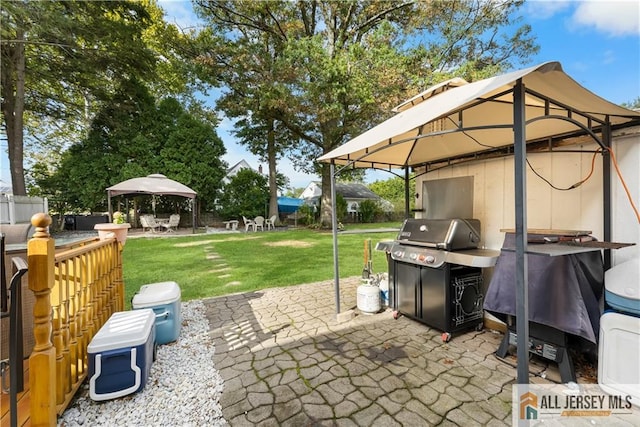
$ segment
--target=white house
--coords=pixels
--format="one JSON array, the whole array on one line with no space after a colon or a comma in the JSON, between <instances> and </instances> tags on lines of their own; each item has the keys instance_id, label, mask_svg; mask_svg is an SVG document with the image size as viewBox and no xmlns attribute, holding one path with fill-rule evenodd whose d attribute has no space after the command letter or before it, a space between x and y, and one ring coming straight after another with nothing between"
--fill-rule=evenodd
<instances>
[{"instance_id":1,"label":"white house","mask_svg":"<svg viewBox=\"0 0 640 427\"><path fill-rule=\"evenodd\" d=\"M256 171L243 159L227 170L227 172L223 180L224 184L228 184L233 176L234 176L240 171L244 169L250 169ZM257 171L258 173L262 174L262 167L260 164Z\"/></svg>"}]
</instances>

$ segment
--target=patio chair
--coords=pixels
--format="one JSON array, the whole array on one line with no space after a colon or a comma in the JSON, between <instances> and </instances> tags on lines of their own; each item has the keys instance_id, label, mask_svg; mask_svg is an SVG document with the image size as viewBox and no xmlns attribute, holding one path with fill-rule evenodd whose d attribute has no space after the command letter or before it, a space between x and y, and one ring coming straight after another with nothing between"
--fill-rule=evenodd
<instances>
[{"instance_id":1,"label":"patio chair","mask_svg":"<svg viewBox=\"0 0 640 427\"><path fill-rule=\"evenodd\" d=\"M272 215L271 217L265 220L265 224L267 225L267 229L269 230L273 228L275 228L275 222L277 218L277 215Z\"/></svg>"},{"instance_id":2,"label":"patio chair","mask_svg":"<svg viewBox=\"0 0 640 427\"><path fill-rule=\"evenodd\" d=\"M249 228L253 228L253 231L256 231L256 226L254 221L246 218L245 216L242 216L245 227L245 233L248 232Z\"/></svg>"},{"instance_id":3,"label":"patio chair","mask_svg":"<svg viewBox=\"0 0 640 427\"><path fill-rule=\"evenodd\" d=\"M143 232L148 231L155 232L159 227L159 225L156 220L152 215L141 215L140 218L140 222L143 229Z\"/></svg>"},{"instance_id":4,"label":"patio chair","mask_svg":"<svg viewBox=\"0 0 640 427\"><path fill-rule=\"evenodd\" d=\"M169 218L168 222L160 224L167 232L172 232L177 231L180 221L180 215L178 214L171 214Z\"/></svg>"},{"instance_id":5,"label":"patio chair","mask_svg":"<svg viewBox=\"0 0 640 427\"><path fill-rule=\"evenodd\" d=\"M262 216L256 216L254 220L254 231L257 231L257 228L260 228L263 232L264 230L265 218Z\"/></svg>"}]
</instances>

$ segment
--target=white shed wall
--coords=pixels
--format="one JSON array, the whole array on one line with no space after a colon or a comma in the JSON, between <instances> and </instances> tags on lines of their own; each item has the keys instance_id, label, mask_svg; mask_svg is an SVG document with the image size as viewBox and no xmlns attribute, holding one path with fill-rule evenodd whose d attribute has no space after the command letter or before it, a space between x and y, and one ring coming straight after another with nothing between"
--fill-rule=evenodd
<instances>
[{"instance_id":1,"label":"white shed wall","mask_svg":"<svg viewBox=\"0 0 640 427\"><path fill-rule=\"evenodd\" d=\"M612 264L616 265L632 258L638 258L640 254L640 225L637 220L624 189L616 174L612 179L612 214L613 218L612 233L612 240L618 242L634 242L637 246L612 251L613 255ZM626 131L621 135L614 134L613 148L619 167L636 207L640 210L640 126Z\"/></svg>"},{"instance_id":2,"label":"white shed wall","mask_svg":"<svg viewBox=\"0 0 640 427\"><path fill-rule=\"evenodd\" d=\"M577 188L567 191L554 190L527 167L527 228L586 230L598 239L603 240L603 210L602 155L596 154L593 174L589 180ZM470 163L451 167L431 172L416 179L416 192L420 194L423 180L430 180L464 176L474 176L474 217L481 221L484 247L498 250L502 245L504 234L500 229L515 228L514 162L512 157ZM527 158L535 170L557 187L566 188L585 178L591 170L593 153L529 153ZM614 169L612 179L612 213L613 217L612 240L616 242L636 243L636 246L612 251L614 265L637 255L640 242L640 227ZM623 176L636 203L640 204L640 127L614 133L613 149ZM595 143L578 146L572 149L596 150L599 146ZM417 200L417 205L421 205L422 200ZM422 213L416 213L416 217L420 217Z\"/></svg>"}]
</instances>

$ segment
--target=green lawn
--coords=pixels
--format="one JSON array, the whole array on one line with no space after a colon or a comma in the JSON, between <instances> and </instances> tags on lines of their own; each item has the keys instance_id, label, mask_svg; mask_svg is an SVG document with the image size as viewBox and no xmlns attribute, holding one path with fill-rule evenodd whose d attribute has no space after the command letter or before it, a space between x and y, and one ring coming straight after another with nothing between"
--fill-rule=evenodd
<instances>
[{"instance_id":1,"label":"green lawn","mask_svg":"<svg viewBox=\"0 0 640 427\"><path fill-rule=\"evenodd\" d=\"M125 301L128 306L133 295L143 284L165 281L176 281L181 289L183 301L240 292L253 291L265 288L287 286L330 279L334 278L332 233L305 229L296 230L229 234L207 234L170 238L139 238L127 240L123 253L123 266L125 286ZM366 229L394 227L399 230L400 223L372 224L348 225L348 231L363 229L363 234L338 234L339 277L348 277L362 274L364 259L364 242L370 238L373 251L373 272L387 272L387 263L385 254L374 250L376 242L396 238L398 232L367 232Z\"/></svg>"}]
</instances>

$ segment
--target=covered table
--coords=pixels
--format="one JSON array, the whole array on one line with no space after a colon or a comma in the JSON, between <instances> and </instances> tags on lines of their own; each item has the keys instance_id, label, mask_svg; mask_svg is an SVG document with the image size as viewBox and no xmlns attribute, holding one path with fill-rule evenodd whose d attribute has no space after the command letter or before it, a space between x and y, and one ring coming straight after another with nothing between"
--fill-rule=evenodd
<instances>
[{"instance_id":1,"label":"covered table","mask_svg":"<svg viewBox=\"0 0 640 427\"><path fill-rule=\"evenodd\" d=\"M531 351L545 358L558 362L564 380L575 378L571 361L566 351L569 338L566 334L579 337L595 345L597 341L601 311L599 301L602 295L604 286L604 267L601 251L556 244L533 244L529 243L529 253L540 249L537 254L528 253L529 312ZM516 315L516 308L515 233L506 233L502 249L487 291L483 307L490 313L508 324ZM503 358L506 354L508 346L515 341L515 335L510 326L497 354Z\"/></svg>"}]
</instances>

